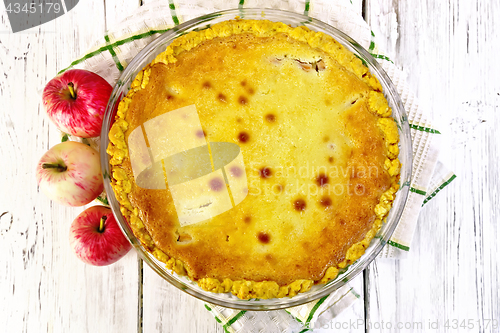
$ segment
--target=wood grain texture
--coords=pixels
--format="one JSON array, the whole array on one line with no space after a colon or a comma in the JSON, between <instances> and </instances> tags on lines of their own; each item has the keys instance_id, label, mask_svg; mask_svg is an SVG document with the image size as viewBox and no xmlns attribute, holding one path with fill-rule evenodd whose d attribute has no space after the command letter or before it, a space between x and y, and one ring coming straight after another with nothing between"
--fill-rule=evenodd
<instances>
[{"instance_id":1,"label":"wood grain texture","mask_svg":"<svg viewBox=\"0 0 500 333\"><path fill-rule=\"evenodd\" d=\"M0 152L4 166L0 175L0 189L0 292L3 298L0 302L0 326L11 332L135 332L137 317L137 256L132 253L115 265L103 268L90 267L77 260L69 246L69 225L83 208L67 208L51 202L37 188L34 173L36 164L43 153L61 140L59 133L45 115L38 92L44 87L45 83L87 48L93 40L104 33L104 15L102 1L87 1L86 5L80 4L67 14L44 25L14 34L10 32L6 13L2 8L0 26L0 90L2 110L0 114L1 141ZM94 17L93 24L77 25L88 21L88 17Z\"/></svg>"},{"instance_id":2,"label":"wood grain texture","mask_svg":"<svg viewBox=\"0 0 500 333\"><path fill-rule=\"evenodd\" d=\"M116 26L123 20L127 17L134 14L134 11L141 6L142 0L125 0L127 1L119 0L104 0L105 16L105 24L106 30L111 29Z\"/></svg>"},{"instance_id":3,"label":"wood grain texture","mask_svg":"<svg viewBox=\"0 0 500 333\"><path fill-rule=\"evenodd\" d=\"M377 260L371 271L371 303L369 309L373 324L381 321L411 325L423 324L423 330L414 329L413 331L466 332L497 332L490 319L500 319L499 298L499 265L497 244L500 235L497 222L500 211L498 204L498 170L496 166L499 156L497 127L500 121L498 114L500 86L497 78L498 68L496 56L500 50L498 33L499 23L494 18L500 11L500 1L476 1L456 0L445 2L407 0L403 1L379 1L369 0L366 12L375 34L384 45L397 66L406 73L409 83L419 96L422 104L439 122L444 138L442 156L459 176L451 186L427 204L421 214L408 259L399 261ZM373 332L388 332L393 330L372 327ZM428 326L436 321L440 327L436 330Z\"/></svg>"},{"instance_id":4,"label":"wood grain texture","mask_svg":"<svg viewBox=\"0 0 500 333\"><path fill-rule=\"evenodd\" d=\"M204 303L173 286L162 278L149 267L145 263L143 272L144 273L143 296L144 294L143 313L143 330L145 333L158 332L224 332L222 326L216 322L212 315L204 307Z\"/></svg>"},{"instance_id":5,"label":"wood grain texture","mask_svg":"<svg viewBox=\"0 0 500 333\"><path fill-rule=\"evenodd\" d=\"M422 212L408 259L399 261L377 260L369 269L369 307L365 309L362 299L326 326L316 328L317 332L364 332L364 327L349 324L369 316L369 332L497 332L490 319L500 320L500 264L495 244L500 238L500 231L496 223L500 217L497 162L500 156L496 127L499 123L500 87L496 57L500 50L499 22L495 19L500 13L500 1L452 0L446 2L407 0L365 0L365 15L378 40L399 68L406 73L410 85L420 97L421 104L438 119L444 139L442 155L458 176L452 185L427 204ZM34 168L40 156L60 140L58 131L45 115L38 94L48 80L86 50L92 43L146 0L87 0L65 15L39 27L15 34L11 34L6 12L0 12L0 154L3 164L0 183L0 326L15 332L223 332L202 303L170 285L146 266L142 267L133 251L113 266L101 268L87 266L77 260L71 252L68 240L69 224L83 208L67 208L51 202L36 187ZM363 279L361 275L352 282L357 290L363 290ZM453 329L455 319L459 326L464 319L466 328ZM360 13L363 0L352 0ZM397 329L397 323L410 326ZM428 326L437 322L438 329Z\"/></svg>"}]
</instances>

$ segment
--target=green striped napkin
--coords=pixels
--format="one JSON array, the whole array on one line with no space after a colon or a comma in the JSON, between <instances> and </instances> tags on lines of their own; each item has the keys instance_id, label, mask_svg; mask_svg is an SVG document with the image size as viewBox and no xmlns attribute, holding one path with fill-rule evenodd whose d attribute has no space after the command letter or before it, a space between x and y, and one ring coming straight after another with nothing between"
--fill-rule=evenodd
<instances>
[{"instance_id":1,"label":"green striped napkin","mask_svg":"<svg viewBox=\"0 0 500 333\"><path fill-rule=\"evenodd\" d=\"M247 311L235 310L209 304L205 304L206 309L210 311L215 318L223 327L226 333L241 332L279 332L284 333L301 332L301 333L309 331L315 328L320 328L326 324L335 317L343 310L350 306L361 297L352 287L345 285L333 293L320 299L301 306L292 307L285 310L269 311Z\"/></svg>"},{"instance_id":2,"label":"green striped napkin","mask_svg":"<svg viewBox=\"0 0 500 333\"><path fill-rule=\"evenodd\" d=\"M228 9L249 7L272 8L292 11L312 16L337 28L353 38L379 60L397 88L407 112L411 128L414 163L409 198L401 220L390 241L389 246L385 246L380 256L387 258L401 258L409 251L419 213L423 206L455 178L454 174L446 169L438 160L440 132L435 128L432 120L420 107L415 95L410 91L401 73L389 58L380 51L376 43L374 34L361 16L357 14L349 0L217 0L213 1L191 0L159 0L141 7L94 44L86 54L72 62L64 71L73 67L86 69L97 73L106 79L112 86L116 83L122 71L139 51L162 33L185 21L211 12ZM325 324L358 299L359 295L348 284L329 295L311 303L285 310L253 312L239 311L206 304L206 308L224 328L226 332L305 332Z\"/></svg>"}]
</instances>

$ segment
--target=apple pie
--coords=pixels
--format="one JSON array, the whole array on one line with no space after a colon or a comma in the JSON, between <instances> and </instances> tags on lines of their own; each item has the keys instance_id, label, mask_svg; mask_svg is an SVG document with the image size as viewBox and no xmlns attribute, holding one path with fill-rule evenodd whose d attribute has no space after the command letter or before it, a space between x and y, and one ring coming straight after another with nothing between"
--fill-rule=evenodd
<instances>
[{"instance_id":1,"label":"apple pie","mask_svg":"<svg viewBox=\"0 0 500 333\"><path fill-rule=\"evenodd\" d=\"M280 22L235 19L180 36L137 75L128 93L119 104L115 121L109 133L110 144L107 150L112 168L112 186L121 207L121 212L144 247L175 273L189 277L205 290L218 293L230 292L242 299L289 297L336 278L338 272L361 257L387 216L398 189L400 166L398 158L398 130L381 85L361 60L330 36L301 26L295 28Z\"/></svg>"}]
</instances>

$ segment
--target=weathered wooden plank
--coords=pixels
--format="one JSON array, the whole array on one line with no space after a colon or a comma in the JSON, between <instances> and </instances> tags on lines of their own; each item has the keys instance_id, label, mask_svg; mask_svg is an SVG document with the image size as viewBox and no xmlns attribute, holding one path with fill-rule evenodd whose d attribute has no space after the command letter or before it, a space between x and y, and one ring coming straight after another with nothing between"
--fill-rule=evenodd
<instances>
[{"instance_id":1,"label":"weathered wooden plank","mask_svg":"<svg viewBox=\"0 0 500 333\"><path fill-rule=\"evenodd\" d=\"M187 294L173 286L157 274L148 266L144 263L143 306L143 329L144 333L159 332L224 332L222 326L216 322L212 315L204 307L203 302Z\"/></svg>"},{"instance_id":2,"label":"weathered wooden plank","mask_svg":"<svg viewBox=\"0 0 500 333\"><path fill-rule=\"evenodd\" d=\"M69 224L83 208L67 208L51 202L39 191L35 182L34 169L41 155L60 140L56 127L48 121L41 107L38 91L61 69L65 67L89 46L94 39L104 33L104 7L101 0L94 0L79 4L67 14L43 25L14 35L10 30L6 13L1 12L0 29L0 91L2 110L0 114L0 154L5 164L0 175L0 250L3 255L0 260L0 287L2 298L0 302L1 322L4 329L11 332L135 332L137 324L137 272L136 255L132 253L116 264L102 268L87 266L80 262L69 249Z\"/></svg>"},{"instance_id":3,"label":"weathered wooden plank","mask_svg":"<svg viewBox=\"0 0 500 333\"><path fill-rule=\"evenodd\" d=\"M437 331L496 332L491 319L500 319L498 277L500 266L495 244L499 238L499 229L496 222L500 212L498 205L498 169L493 167L500 156L495 133L499 120L498 112L500 85L496 77L496 54L500 51L498 31L499 23L492 18L500 11L499 1L488 2L457 0L446 2L424 1L385 1L368 1L367 13L376 36L386 45L389 54L395 62L407 75L409 84L419 94L422 106L440 120L442 133L446 136L442 151L443 156L459 176L452 186L427 204L421 215L408 259L398 261L378 260L372 271L370 315L373 323L379 325L371 331L390 331L388 327L380 327L381 322L396 324L423 325L424 330L431 331L437 325Z\"/></svg>"},{"instance_id":4,"label":"weathered wooden plank","mask_svg":"<svg viewBox=\"0 0 500 333\"><path fill-rule=\"evenodd\" d=\"M119 0L105 0L104 3L105 8L106 26L106 30L109 30L116 26L124 19L129 16L134 14L135 10L141 6L142 0L125 0L127 1Z\"/></svg>"}]
</instances>

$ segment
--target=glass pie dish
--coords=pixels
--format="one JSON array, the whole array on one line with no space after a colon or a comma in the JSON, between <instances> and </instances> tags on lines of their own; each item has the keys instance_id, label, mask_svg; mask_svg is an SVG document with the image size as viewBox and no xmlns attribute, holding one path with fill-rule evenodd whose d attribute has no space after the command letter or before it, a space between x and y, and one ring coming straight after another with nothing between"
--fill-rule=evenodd
<instances>
[{"instance_id":1,"label":"glass pie dish","mask_svg":"<svg viewBox=\"0 0 500 333\"><path fill-rule=\"evenodd\" d=\"M114 88L107 107L101 134L101 164L105 187L109 203L122 230L143 260L156 272L171 284L187 293L204 301L224 307L246 310L275 310L300 305L328 295L354 278L377 256L392 234L402 214L408 194L411 174L412 154L409 124L401 101L394 86L387 75L371 55L352 39L338 30L322 22L303 15L285 11L265 9L240 9L213 13L188 21L163 34L143 49L125 69ZM232 19L238 16L244 19L264 19L276 22L282 22L293 27L303 25L311 30L321 32L331 36L362 60L369 70L380 82L383 88L383 92L393 112L392 116L397 123L399 138L399 159L402 165L400 176L400 187L387 220L372 241L362 257L341 271L337 277L325 284L315 285L308 291L292 297L265 299L254 299L246 300L240 299L230 293L211 293L200 288L197 283L184 276L180 276L166 268L164 263L160 261L144 248L121 213L119 204L111 186L109 156L106 152L109 142L108 133L114 121L118 105L123 97L127 94L136 75L170 44L174 39L191 31L202 30L214 24Z\"/></svg>"}]
</instances>

